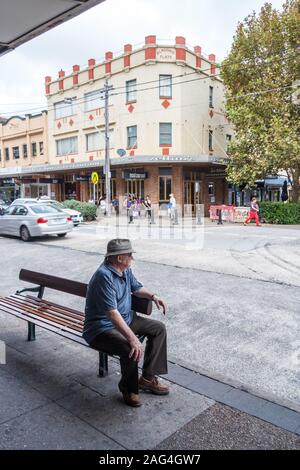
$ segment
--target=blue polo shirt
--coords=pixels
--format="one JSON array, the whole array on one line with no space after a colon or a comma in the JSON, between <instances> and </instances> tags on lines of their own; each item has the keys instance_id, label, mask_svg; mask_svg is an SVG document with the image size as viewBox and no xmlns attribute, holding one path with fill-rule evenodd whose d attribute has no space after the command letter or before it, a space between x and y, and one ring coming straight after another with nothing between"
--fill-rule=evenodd
<instances>
[{"instance_id":1,"label":"blue polo shirt","mask_svg":"<svg viewBox=\"0 0 300 470\"><path fill-rule=\"evenodd\" d=\"M130 325L132 321L133 315L131 308L131 293L139 289L143 286L134 276L130 267L121 274L107 262L103 262L92 277L88 285L85 309L85 317L83 333L84 339L90 344L93 339L99 334L105 331L116 328L106 315L106 311L117 309L122 316L125 322Z\"/></svg>"}]
</instances>

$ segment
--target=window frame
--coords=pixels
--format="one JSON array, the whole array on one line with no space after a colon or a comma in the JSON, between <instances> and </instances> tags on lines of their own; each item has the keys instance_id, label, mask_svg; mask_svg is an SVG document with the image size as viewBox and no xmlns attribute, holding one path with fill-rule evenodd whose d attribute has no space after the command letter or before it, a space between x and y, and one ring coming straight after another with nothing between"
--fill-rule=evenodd
<instances>
[{"instance_id":1,"label":"window frame","mask_svg":"<svg viewBox=\"0 0 300 470\"><path fill-rule=\"evenodd\" d=\"M56 120L71 116L76 114L75 109L75 105L76 97L72 97L74 98L67 98L72 101L68 102L64 100L54 103L54 110L55 120ZM66 110L64 111L61 110Z\"/></svg>"},{"instance_id":2,"label":"window frame","mask_svg":"<svg viewBox=\"0 0 300 470\"><path fill-rule=\"evenodd\" d=\"M27 158L28 156L28 149L27 144L22 144L22 154L23 158Z\"/></svg>"},{"instance_id":3,"label":"window frame","mask_svg":"<svg viewBox=\"0 0 300 470\"><path fill-rule=\"evenodd\" d=\"M84 94L84 111L87 112L99 109L104 106L104 104L100 102L102 101L103 103L103 98L101 98L102 94L102 92L99 88L99 90L95 90ZM97 106L98 101L98 98L95 97L99 94L99 106ZM90 103L96 102L91 106L89 106L89 102ZM91 97L92 97L92 99L88 99Z\"/></svg>"},{"instance_id":4,"label":"window frame","mask_svg":"<svg viewBox=\"0 0 300 470\"><path fill-rule=\"evenodd\" d=\"M78 137L76 136L72 136L74 137L70 137L61 139L56 139L56 156L59 157L66 156L72 154L78 154ZM75 143L74 148L69 151L67 151L64 153L59 153L58 151L59 145L64 145L60 143L63 141L71 141L71 140ZM72 145L71 146L72 148Z\"/></svg>"},{"instance_id":5,"label":"window frame","mask_svg":"<svg viewBox=\"0 0 300 470\"><path fill-rule=\"evenodd\" d=\"M31 142L31 151L32 157L36 157L37 155L37 143L35 142Z\"/></svg>"},{"instance_id":6,"label":"window frame","mask_svg":"<svg viewBox=\"0 0 300 470\"><path fill-rule=\"evenodd\" d=\"M211 85L209 85L209 106L210 108L214 108L213 101L214 103L214 87Z\"/></svg>"},{"instance_id":7,"label":"window frame","mask_svg":"<svg viewBox=\"0 0 300 470\"><path fill-rule=\"evenodd\" d=\"M209 151L213 151L213 131L214 130L210 129L208 131L208 147Z\"/></svg>"},{"instance_id":8,"label":"window frame","mask_svg":"<svg viewBox=\"0 0 300 470\"><path fill-rule=\"evenodd\" d=\"M134 126L127 126L127 149L133 149L137 148L137 125L132 125ZM129 129L135 129L135 134L131 135L129 135ZM135 139L133 145L131 145L131 139Z\"/></svg>"},{"instance_id":9,"label":"window frame","mask_svg":"<svg viewBox=\"0 0 300 470\"><path fill-rule=\"evenodd\" d=\"M159 125L159 145L162 146L167 146L171 147L172 145L172 122L160 122ZM171 126L169 127L170 131L169 132L163 131L163 126L167 126L165 125ZM169 141L168 142L164 142L162 141L167 140ZM169 136L168 140L166 136Z\"/></svg>"},{"instance_id":10,"label":"window frame","mask_svg":"<svg viewBox=\"0 0 300 470\"><path fill-rule=\"evenodd\" d=\"M19 146L14 146L13 148L12 146L13 160L17 160L20 159L20 150Z\"/></svg>"},{"instance_id":11,"label":"window frame","mask_svg":"<svg viewBox=\"0 0 300 470\"><path fill-rule=\"evenodd\" d=\"M172 97L172 75L170 74L159 74L159 97L162 99L171 99ZM168 85L164 84L164 86L162 83L164 79L165 81L167 76L170 80L170 82ZM170 91L171 92L166 94L162 92L164 88L169 88Z\"/></svg>"},{"instance_id":12,"label":"window frame","mask_svg":"<svg viewBox=\"0 0 300 470\"><path fill-rule=\"evenodd\" d=\"M5 161L9 161L10 157L10 149L9 147L5 147Z\"/></svg>"},{"instance_id":13,"label":"window frame","mask_svg":"<svg viewBox=\"0 0 300 470\"><path fill-rule=\"evenodd\" d=\"M135 103L137 100L137 88L136 90L137 84L137 80L135 79L130 80L126 81L126 104Z\"/></svg>"}]
</instances>

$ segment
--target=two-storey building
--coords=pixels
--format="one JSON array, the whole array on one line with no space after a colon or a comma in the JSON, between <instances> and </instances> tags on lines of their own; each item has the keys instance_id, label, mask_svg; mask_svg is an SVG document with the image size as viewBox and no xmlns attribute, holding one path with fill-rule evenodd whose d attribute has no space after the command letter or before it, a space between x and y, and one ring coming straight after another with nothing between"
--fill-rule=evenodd
<instances>
[{"instance_id":1,"label":"two-storey building","mask_svg":"<svg viewBox=\"0 0 300 470\"><path fill-rule=\"evenodd\" d=\"M2 118L0 122L0 198L9 201L14 199L19 196L34 197L45 195L51 196L51 186L49 176L45 174L38 174L34 167L46 166L48 162L48 136L47 111L43 111L39 114L33 115L28 114L24 117L18 116L13 116L8 119Z\"/></svg>"}]
</instances>

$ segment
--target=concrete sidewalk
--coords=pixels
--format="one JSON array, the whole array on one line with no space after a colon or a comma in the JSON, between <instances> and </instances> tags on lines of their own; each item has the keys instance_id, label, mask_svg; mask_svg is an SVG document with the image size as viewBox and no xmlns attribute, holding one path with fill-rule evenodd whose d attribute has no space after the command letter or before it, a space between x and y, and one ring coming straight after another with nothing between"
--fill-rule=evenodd
<instances>
[{"instance_id":1,"label":"concrete sidewalk","mask_svg":"<svg viewBox=\"0 0 300 470\"><path fill-rule=\"evenodd\" d=\"M170 383L171 393L166 397L155 396L147 393L142 394L143 406L135 410L124 404L116 386L120 377L118 360L110 358L110 375L102 380L97 375L97 353L61 338L54 334L38 329L37 342L26 342L26 323L1 313L0 320L2 335L7 347L7 365L0 365L0 391L1 395L0 416L0 449L92 449L103 450L150 449L300 449L300 413L293 411L199 374L170 362L167 379Z\"/></svg>"}]
</instances>

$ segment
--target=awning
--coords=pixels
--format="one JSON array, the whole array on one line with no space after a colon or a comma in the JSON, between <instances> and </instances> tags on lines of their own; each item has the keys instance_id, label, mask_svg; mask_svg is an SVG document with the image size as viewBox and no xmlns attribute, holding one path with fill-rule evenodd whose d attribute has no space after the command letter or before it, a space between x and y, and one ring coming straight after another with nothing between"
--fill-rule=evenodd
<instances>
[{"instance_id":1,"label":"awning","mask_svg":"<svg viewBox=\"0 0 300 470\"><path fill-rule=\"evenodd\" d=\"M283 177L279 177L275 178L267 178L263 181L265 181L265 186L283 186L284 182L287 181L287 178Z\"/></svg>"}]
</instances>

